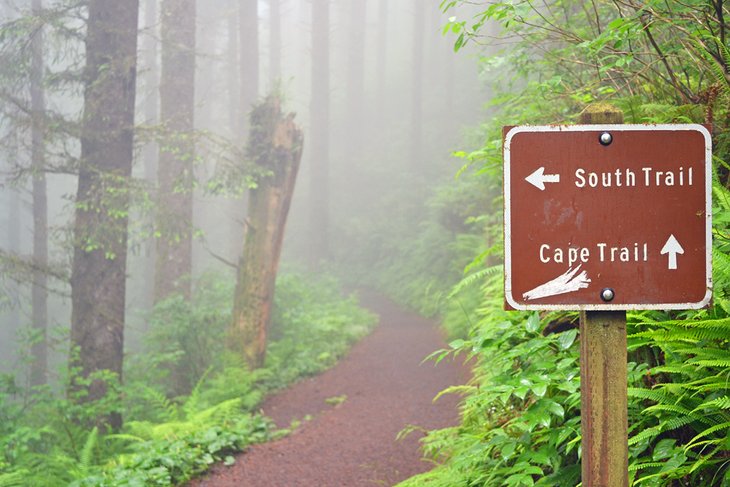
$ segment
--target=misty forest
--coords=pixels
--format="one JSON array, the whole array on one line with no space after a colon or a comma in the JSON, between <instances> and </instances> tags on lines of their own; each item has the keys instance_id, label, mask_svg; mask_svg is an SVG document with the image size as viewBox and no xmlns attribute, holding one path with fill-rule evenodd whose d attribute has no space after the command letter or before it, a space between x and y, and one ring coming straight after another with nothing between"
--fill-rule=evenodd
<instances>
[{"instance_id":1,"label":"misty forest","mask_svg":"<svg viewBox=\"0 0 730 487\"><path fill-rule=\"evenodd\" d=\"M722 0L644 1L507 0L0 0L0 486L162 486L185 485L317 486L590 486L580 468L587 449L581 430L582 317L574 310L505 310L505 272L503 126L586 124L585 114L598 107L631 124L702 124L711 131L712 302L700 310L633 309L626 312L628 401L628 484L640 486L730 486L730 123L730 9Z\"/></svg>"}]
</instances>

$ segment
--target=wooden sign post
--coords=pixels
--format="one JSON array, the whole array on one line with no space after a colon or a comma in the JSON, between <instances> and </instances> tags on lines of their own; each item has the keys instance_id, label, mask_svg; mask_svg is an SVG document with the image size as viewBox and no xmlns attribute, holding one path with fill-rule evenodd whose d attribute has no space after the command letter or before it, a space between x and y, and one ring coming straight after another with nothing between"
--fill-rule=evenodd
<instances>
[{"instance_id":1,"label":"wooden sign post","mask_svg":"<svg viewBox=\"0 0 730 487\"><path fill-rule=\"evenodd\" d=\"M628 423L626 311L582 311L580 317L580 352L582 457L581 462L582 483L584 487L628 487ZM582 124L623 124L623 115L621 111L605 105L587 107L579 119Z\"/></svg>"},{"instance_id":2,"label":"wooden sign post","mask_svg":"<svg viewBox=\"0 0 730 487\"><path fill-rule=\"evenodd\" d=\"M709 131L702 125L623 125L623 113L609 105L599 104L588 107L581 117L579 126L527 126L506 128L504 144L505 246L505 303L508 308L526 310L580 310L582 481L584 487L628 487L627 354L626 310L655 309L698 309L708 305L712 295L711 246L711 143Z\"/></svg>"}]
</instances>

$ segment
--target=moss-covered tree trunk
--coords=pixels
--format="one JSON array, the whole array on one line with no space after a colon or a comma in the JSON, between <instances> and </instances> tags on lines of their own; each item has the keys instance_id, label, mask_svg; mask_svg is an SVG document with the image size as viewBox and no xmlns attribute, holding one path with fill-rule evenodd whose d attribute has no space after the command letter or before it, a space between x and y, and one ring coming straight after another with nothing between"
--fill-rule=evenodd
<instances>
[{"instance_id":1,"label":"moss-covered tree trunk","mask_svg":"<svg viewBox=\"0 0 730 487\"><path fill-rule=\"evenodd\" d=\"M128 183L132 172L138 14L138 1L93 0L88 3L84 108L81 143L81 163L79 171L74 230L74 253L71 281L72 306L71 329L71 343L78 353L72 353L71 365L81 373L70 389L81 401L96 401L106 398L109 390L109 374L121 380L123 361L129 191ZM98 424L118 429L121 425L121 415L115 401L110 401L109 411L97 419Z\"/></svg>"},{"instance_id":2,"label":"moss-covered tree trunk","mask_svg":"<svg viewBox=\"0 0 730 487\"><path fill-rule=\"evenodd\" d=\"M32 348L33 361L31 365L31 384L36 385L45 384L47 379L47 325L48 317L47 304L48 298L46 269L48 262L47 190L46 186L44 144L45 125L44 121L45 97L43 86L44 57L43 48L43 28L36 31L31 40L31 49L32 53L30 86L31 104L31 156L33 172L32 185L33 211L33 259L34 265L32 291L32 326L37 335ZM31 0L31 6L34 16L41 16L42 0Z\"/></svg>"},{"instance_id":3,"label":"moss-covered tree trunk","mask_svg":"<svg viewBox=\"0 0 730 487\"><path fill-rule=\"evenodd\" d=\"M294 122L294 114L282 115L279 98L270 95L265 101L255 107L251 115L251 129L247 152L248 157L260 167L271 173L260 180L257 188L250 190L248 214L245 231L243 252L239 264L234 304L232 331L234 347L241 352L248 365L253 369L263 366L265 357L266 337L273 301L275 284L285 227L301 159L303 143L301 131Z\"/></svg>"}]
</instances>

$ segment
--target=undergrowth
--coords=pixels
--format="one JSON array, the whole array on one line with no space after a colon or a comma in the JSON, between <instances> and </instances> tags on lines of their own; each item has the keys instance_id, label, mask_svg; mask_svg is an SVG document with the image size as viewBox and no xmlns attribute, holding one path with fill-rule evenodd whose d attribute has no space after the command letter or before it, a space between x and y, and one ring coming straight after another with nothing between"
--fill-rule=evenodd
<instances>
[{"instance_id":1,"label":"undergrowth","mask_svg":"<svg viewBox=\"0 0 730 487\"><path fill-rule=\"evenodd\" d=\"M0 377L0 487L31 486L175 486L208 469L214 462L234 463L233 454L244 450L247 446L285 434L287 430L275 431L270 420L254 412L266 393L330 367L347 351L350 345L373 329L376 317L358 307L355 297L342 298L337 281L326 277L314 277L297 273L284 273L278 278L272 329L265 368L249 371L238 358L226 351L225 330L229 327L233 280L219 275L206 275L198 282L191 302L174 296L159 304L151 314L142 352L129 353L123 386L116 383L113 377L102 377L112 388L104 401L83 403L61 391L66 390L74 371L64 373L57 391L45 386L29 391L17 385L17 377L11 374ZM90 419L99 416L99 410L123 411L125 422L122 431L112 433L96 427Z\"/></svg>"},{"instance_id":2,"label":"undergrowth","mask_svg":"<svg viewBox=\"0 0 730 487\"><path fill-rule=\"evenodd\" d=\"M508 125L574 123L584 106L595 101L609 101L622 109L627 123L713 123L713 304L706 310L628 312L629 482L633 486L717 487L730 485L730 213L729 78L730 52L721 22L728 9L720 4L710 15L705 2L646 2L631 4L597 1L589 7L572 1L533 6L530 2L496 2L475 7L476 15L468 20L452 16L445 30L456 34L456 46L498 37L510 48L482 57L480 64L497 89L492 103L499 111L485 126L483 148L463 155L470 172L484 178L482 193L492 206L480 218L487 246L474 246L474 259L442 308L444 323L453 338L449 348L432 355L438 361L452 355L470 356L474 376L468 384L443 391L461 395L461 422L457 426L429 432L423 440L423 451L436 467L403 482L399 486L580 486L581 441L577 314L503 311L502 251L501 226L493 217L502 213L502 201L492 193L495 185L502 187L501 128ZM444 9L457 4L474 4L460 0L444 0Z\"/></svg>"}]
</instances>

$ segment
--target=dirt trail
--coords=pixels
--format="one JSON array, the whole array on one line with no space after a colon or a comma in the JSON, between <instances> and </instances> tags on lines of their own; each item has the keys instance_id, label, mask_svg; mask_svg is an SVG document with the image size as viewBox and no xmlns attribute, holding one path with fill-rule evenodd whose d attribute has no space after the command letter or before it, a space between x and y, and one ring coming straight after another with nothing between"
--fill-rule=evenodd
<instances>
[{"instance_id":1,"label":"dirt trail","mask_svg":"<svg viewBox=\"0 0 730 487\"><path fill-rule=\"evenodd\" d=\"M396 434L409 423L429 429L454 425L458 422L457 397L446 396L433 403L432 398L446 386L464 383L468 377L467 368L459 363L445 361L435 367L432 361L421 363L424 357L444 345L442 336L434 324L415 314L403 311L389 301L374 295L362 295L363 304L380 315L381 323L372 334L357 344L337 366L317 377L304 380L268 399L261 408L280 426L288 426L292 420L311 415L312 419L303 423L293 434L274 442L254 446L238 457L233 467L216 467L210 475L193 482L190 486L305 487L349 487L383 485L389 486L412 475L428 470L431 464L422 460L418 445L421 434L411 434L405 440L396 441ZM345 395L346 399L339 405L327 404L326 399Z\"/></svg>"}]
</instances>

